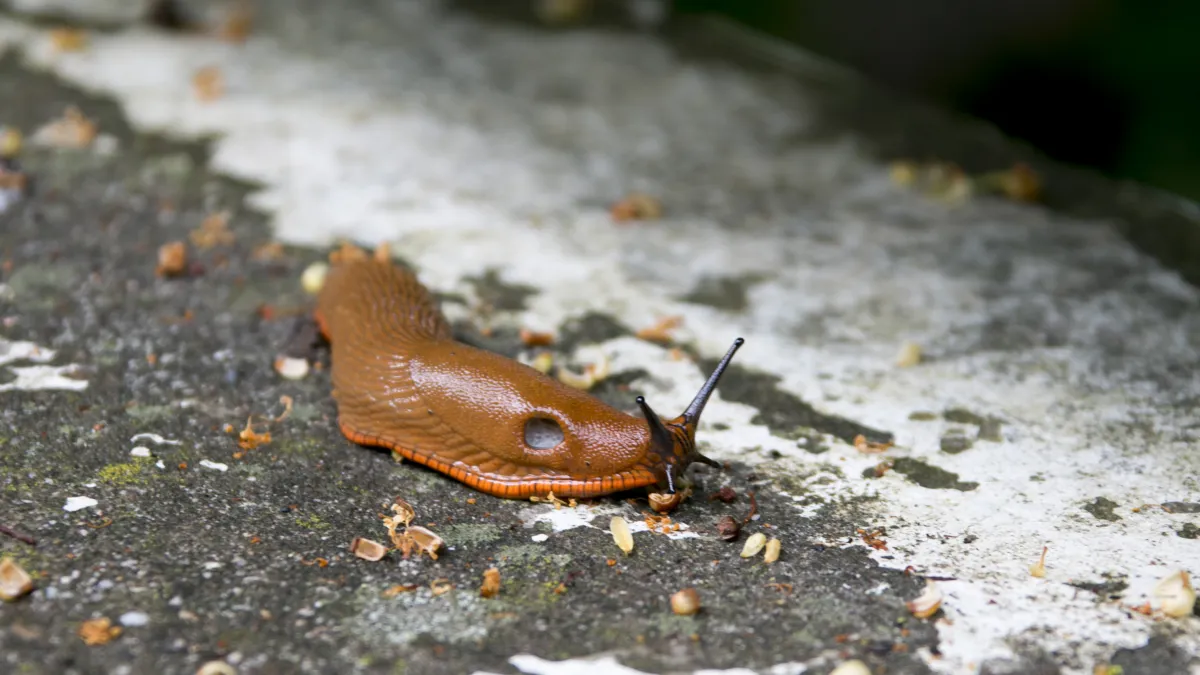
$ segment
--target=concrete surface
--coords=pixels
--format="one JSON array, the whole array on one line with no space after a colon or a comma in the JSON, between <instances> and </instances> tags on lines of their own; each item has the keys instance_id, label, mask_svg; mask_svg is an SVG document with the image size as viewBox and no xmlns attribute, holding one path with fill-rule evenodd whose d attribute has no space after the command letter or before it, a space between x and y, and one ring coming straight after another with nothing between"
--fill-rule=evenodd
<instances>
[{"instance_id":1,"label":"concrete surface","mask_svg":"<svg viewBox=\"0 0 1200 675\"><path fill-rule=\"evenodd\" d=\"M877 673L1088 673L1111 664L1129 673L1200 673L1200 619L1142 615L1155 582L1180 568L1196 574L1199 489L1194 404L1200 391L1200 293L1120 235L1150 228L1161 214L1194 227L1192 205L1038 162L1054 209L979 197L954 207L891 184L885 157L898 150L996 167L1030 154L975 126L914 110L806 61L790 76L693 54L699 38L683 29L672 39L589 28L560 33L478 18L435 2L379 2L336 8L327 3L262 3L253 37L243 46L133 27L93 34L84 52L56 53L44 27L1 21L0 123L32 131L73 102L117 140L103 152L29 147L22 157L37 193L0 216L6 350L4 406L0 522L36 536L37 547L0 538L0 549L39 577L34 594L0 609L0 658L13 672L189 672L218 657L246 672L713 672L826 673L847 658L861 658ZM733 336L748 340L707 411L699 440L730 470L696 475L697 494L675 514L684 536L638 532L634 556L620 556L605 527L613 512L638 522L643 506L608 498L574 509L489 499L443 477L346 442L337 433L324 370L296 383L278 378L270 361L292 332L292 319L267 317L307 306L296 278L337 237L390 245L446 302L464 337L522 359L518 328L556 331L558 358L576 366L606 356L615 374L596 393L628 409L639 392L661 411L682 408ZM399 495L451 546L438 560L363 562L347 551L354 536L386 539L377 514ZM236 242L197 254L200 266L184 279L155 278L156 250L226 208ZM719 516L746 515L754 489L760 517L745 527L781 538L782 559L769 567L714 536ZM607 207L633 189L661 199L664 219L616 226ZM296 402L292 415L270 426L272 443L239 454L234 433L250 415L280 415L282 394ZM133 624L107 646L85 646L75 630L96 615ZM676 314L682 358L631 333ZM223 72L227 91L218 101L197 102L190 78L209 64ZM929 577L940 579L942 611L925 621L906 611ZM694 618L672 615L667 598L685 585L699 588L706 609ZM504 581L498 599L478 598L482 570L496 565ZM919 342L927 358L911 369L893 363L903 341ZM272 239L288 244L281 259L260 262L252 252ZM854 448L856 435L896 444L879 455ZM740 493L729 506L707 497L724 484ZM881 531L887 548L871 548L857 530ZM69 497L92 497L96 506L65 512ZM1028 571L1048 547L1044 579ZM436 579L449 579L454 591L433 595ZM404 583L419 587L388 598L383 591Z\"/></svg>"}]
</instances>

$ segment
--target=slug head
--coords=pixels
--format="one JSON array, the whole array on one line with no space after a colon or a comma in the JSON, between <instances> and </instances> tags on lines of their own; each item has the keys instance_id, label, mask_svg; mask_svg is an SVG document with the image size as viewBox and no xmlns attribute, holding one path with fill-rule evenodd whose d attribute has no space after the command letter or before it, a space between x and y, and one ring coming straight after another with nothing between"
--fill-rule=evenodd
<instances>
[{"instance_id":1,"label":"slug head","mask_svg":"<svg viewBox=\"0 0 1200 675\"><path fill-rule=\"evenodd\" d=\"M651 439L648 453L658 477L658 488L669 494L676 493L676 482L691 463L699 462L718 468L720 464L698 452L695 445L695 433L701 413L716 387L723 373L744 341L740 336L734 342L685 411L676 418L664 421L650 407L643 397L639 396L636 400L649 425Z\"/></svg>"}]
</instances>

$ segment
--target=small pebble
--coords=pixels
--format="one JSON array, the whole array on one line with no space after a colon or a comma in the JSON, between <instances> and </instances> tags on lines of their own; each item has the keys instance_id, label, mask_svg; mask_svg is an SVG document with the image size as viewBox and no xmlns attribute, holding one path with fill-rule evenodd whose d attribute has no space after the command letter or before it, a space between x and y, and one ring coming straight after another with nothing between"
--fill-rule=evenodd
<instances>
[{"instance_id":1,"label":"small pebble","mask_svg":"<svg viewBox=\"0 0 1200 675\"><path fill-rule=\"evenodd\" d=\"M143 446L134 447L130 452L130 455L136 457L143 457L147 458L151 456L151 452L148 447Z\"/></svg>"},{"instance_id":2,"label":"small pebble","mask_svg":"<svg viewBox=\"0 0 1200 675\"><path fill-rule=\"evenodd\" d=\"M547 541L550 535L542 533L544 534L533 535L531 539L535 542L539 543Z\"/></svg>"},{"instance_id":3,"label":"small pebble","mask_svg":"<svg viewBox=\"0 0 1200 675\"><path fill-rule=\"evenodd\" d=\"M206 468L223 472L228 471L228 464L213 462L206 459L200 461L199 465Z\"/></svg>"}]
</instances>

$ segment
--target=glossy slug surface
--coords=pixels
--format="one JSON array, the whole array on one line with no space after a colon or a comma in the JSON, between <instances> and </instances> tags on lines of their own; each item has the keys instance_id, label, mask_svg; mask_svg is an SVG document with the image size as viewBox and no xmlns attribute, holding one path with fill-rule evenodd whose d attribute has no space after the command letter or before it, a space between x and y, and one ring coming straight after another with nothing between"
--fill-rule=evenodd
<instances>
[{"instance_id":1,"label":"glossy slug surface","mask_svg":"<svg viewBox=\"0 0 1200 675\"><path fill-rule=\"evenodd\" d=\"M388 448L406 458L451 476L483 492L510 499L537 496L589 497L661 483L663 459L651 451L651 430L646 421L620 411L513 360L457 342L429 293L410 271L372 258L334 264L318 298L316 319L332 347L332 377L341 430L352 442ZM536 417L555 421L562 433L562 441L550 448L535 448L526 443L526 422Z\"/></svg>"}]
</instances>

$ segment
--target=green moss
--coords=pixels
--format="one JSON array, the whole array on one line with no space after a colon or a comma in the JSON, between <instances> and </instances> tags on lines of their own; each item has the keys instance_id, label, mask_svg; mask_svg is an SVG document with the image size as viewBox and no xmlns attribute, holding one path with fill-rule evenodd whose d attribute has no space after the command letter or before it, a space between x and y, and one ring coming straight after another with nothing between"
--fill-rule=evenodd
<instances>
[{"instance_id":1,"label":"green moss","mask_svg":"<svg viewBox=\"0 0 1200 675\"><path fill-rule=\"evenodd\" d=\"M153 461L149 458L135 458L132 462L111 464L101 468L97 473L97 481L114 486L122 486L136 483L144 478L142 471L144 467Z\"/></svg>"},{"instance_id":2,"label":"green moss","mask_svg":"<svg viewBox=\"0 0 1200 675\"><path fill-rule=\"evenodd\" d=\"M439 532L447 546L472 545L481 545L489 543L498 539L503 535L499 527L489 524L458 524L445 527Z\"/></svg>"},{"instance_id":3,"label":"green moss","mask_svg":"<svg viewBox=\"0 0 1200 675\"><path fill-rule=\"evenodd\" d=\"M172 407L168 405L136 405L126 409L126 414L140 422L155 422L169 417L172 413Z\"/></svg>"},{"instance_id":4,"label":"green moss","mask_svg":"<svg viewBox=\"0 0 1200 675\"><path fill-rule=\"evenodd\" d=\"M295 519L295 523L302 528L315 531L321 531L329 528L330 524L326 522L317 514L311 514L306 517L299 517Z\"/></svg>"}]
</instances>

